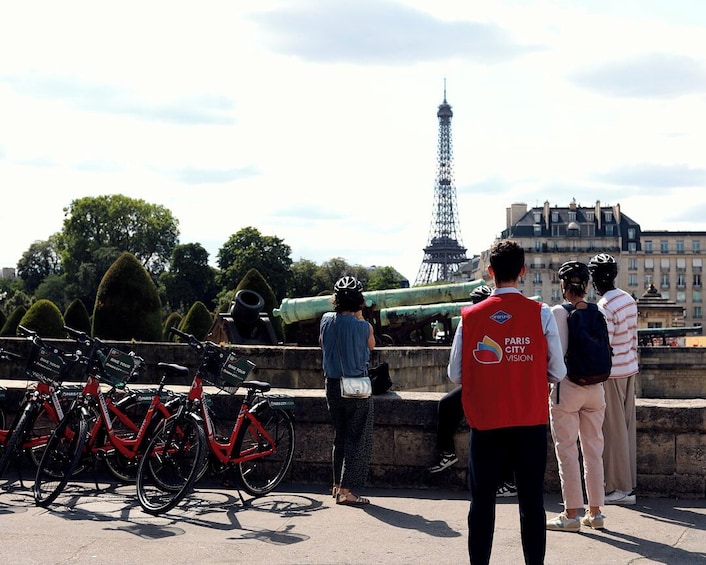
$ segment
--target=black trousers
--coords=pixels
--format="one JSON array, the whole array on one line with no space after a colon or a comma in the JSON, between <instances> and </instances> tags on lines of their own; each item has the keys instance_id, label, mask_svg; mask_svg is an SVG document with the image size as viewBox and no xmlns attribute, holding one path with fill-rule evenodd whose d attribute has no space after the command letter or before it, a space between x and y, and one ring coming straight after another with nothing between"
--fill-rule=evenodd
<instances>
[{"instance_id":1,"label":"black trousers","mask_svg":"<svg viewBox=\"0 0 706 565\"><path fill-rule=\"evenodd\" d=\"M470 562L474 564L489 564L493 540L495 519L496 490L502 480L503 469L508 466L514 471L518 500L521 537L524 556L527 564L538 565L543 563L546 549L546 515L544 507L544 480L547 452L547 425L504 428L489 430L471 429L469 444L469 482L471 501L468 518L469 536L468 542Z\"/></svg>"}]
</instances>

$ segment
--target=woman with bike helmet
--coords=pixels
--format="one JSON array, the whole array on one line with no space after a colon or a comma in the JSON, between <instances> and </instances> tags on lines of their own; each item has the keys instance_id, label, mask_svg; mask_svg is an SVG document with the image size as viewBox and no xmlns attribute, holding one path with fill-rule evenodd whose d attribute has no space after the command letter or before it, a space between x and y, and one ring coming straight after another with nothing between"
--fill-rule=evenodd
<instances>
[{"instance_id":1,"label":"woman with bike helmet","mask_svg":"<svg viewBox=\"0 0 706 565\"><path fill-rule=\"evenodd\" d=\"M604 456L606 504L632 505L636 503L635 489L637 477L636 464L636 426L635 381L638 370L638 350L637 327L638 311L635 299L630 294L615 286L618 269L617 262L610 254L600 253L591 258L588 265L596 292L601 295L598 305L605 315L613 354L610 378L604 383L606 407L603 429L605 439Z\"/></svg>"},{"instance_id":2,"label":"woman with bike helmet","mask_svg":"<svg viewBox=\"0 0 706 565\"><path fill-rule=\"evenodd\" d=\"M332 454L333 464L333 481L332 494L339 505L360 505L369 504L369 500L353 493L350 489L363 486L367 478L372 449L373 403L372 396L367 398L345 398L341 396L340 380L342 376L358 376L367 374L370 352L376 346L372 325L363 319L362 310L364 303L362 283L352 276L344 276L335 283L333 297L334 311L324 314L321 320L319 341L323 354L323 365L327 403L334 428L334 437Z\"/></svg>"},{"instance_id":3,"label":"woman with bike helmet","mask_svg":"<svg viewBox=\"0 0 706 565\"><path fill-rule=\"evenodd\" d=\"M576 384L567 378L550 386L550 427L558 463L564 511L547 521L547 530L579 532L581 525L596 529L604 529L604 517L601 512L601 506L605 503L604 474L602 454L604 443L602 428L605 410L603 383L584 386ZM587 264L577 261L567 261L557 270L563 296L568 304L553 306L552 312L556 320L565 357L569 344L568 316L573 309L585 310L590 306L584 301L590 276ZM577 444L579 438L583 462L584 476L589 508L581 516L579 512L584 506L581 466Z\"/></svg>"}]
</instances>

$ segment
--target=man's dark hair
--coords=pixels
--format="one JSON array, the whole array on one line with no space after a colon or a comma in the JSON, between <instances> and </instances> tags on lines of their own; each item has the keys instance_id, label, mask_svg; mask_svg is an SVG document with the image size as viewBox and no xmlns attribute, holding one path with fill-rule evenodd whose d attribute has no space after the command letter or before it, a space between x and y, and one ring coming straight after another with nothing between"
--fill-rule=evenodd
<instances>
[{"instance_id":1,"label":"man's dark hair","mask_svg":"<svg viewBox=\"0 0 706 565\"><path fill-rule=\"evenodd\" d=\"M495 280L499 283L512 282L518 279L521 271L525 264L525 255L524 250L516 241L510 240L500 240L492 245L490 249L490 264L493 268Z\"/></svg>"}]
</instances>

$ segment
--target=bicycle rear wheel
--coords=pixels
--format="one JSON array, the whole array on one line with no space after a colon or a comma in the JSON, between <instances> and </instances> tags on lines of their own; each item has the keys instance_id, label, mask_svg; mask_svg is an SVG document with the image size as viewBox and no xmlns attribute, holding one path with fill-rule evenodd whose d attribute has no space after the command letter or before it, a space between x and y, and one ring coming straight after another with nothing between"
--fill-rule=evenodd
<instances>
[{"instance_id":1,"label":"bicycle rear wheel","mask_svg":"<svg viewBox=\"0 0 706 565\"><path fill-rule=\"evenodd\" d=\"M47 506L53 502L62 491L79 464L88 433L88 422L82 413L78 410L71 410L60 422L50 437L43 454L38 468L33 490L36 505Z\"/></svg>"},{"instance_id":2,"label":"bicycle rear wheel","mask_svg":"<svg viewBox=\"0 0 706 565\"><path fill-rule=\"evenodd\" d=\"M36 440L40 438L45 438L43 445L37 445L32 448L27 450L27 456L35 469L38 467L45 449L46 443L57 424L57 415L52 416L43 405L39 408L39 412L33 422L29 434L29 438Z\"/></svg>"},{"instance_id":3,"label":"bicycle rear wheel","mask_svg":"<svg viewBox=\"0 0 706 565\"><path fill-rule=\"evenodd\" d=\"M138 466L137 475L137 492L139 503L145 512L155 515L168 511L177 505L192 488L206 455L206 437L199 420L192 414L187 414L174 416L164 421L151 440Z\"/></svg>"},{"instance_id":4,"label":"bicycle rear wheel","mask_svg":"<svg viewBox=\"0 0 706 565\"><path fill-rule=\"evenodd\" d=\"M267 404L254 415L272 440L272 444L265 436L248 418L244 420L243 427L236 441L233 458L242 458L255 457L236 464L237 475L244 490L253 496L261 496L270 492L281 482L292 464L295 442L295 435L293 422L289 413L281 409L272 408ZM272 450L268 455L256 456Z\"/></svg>"}]
</instances>

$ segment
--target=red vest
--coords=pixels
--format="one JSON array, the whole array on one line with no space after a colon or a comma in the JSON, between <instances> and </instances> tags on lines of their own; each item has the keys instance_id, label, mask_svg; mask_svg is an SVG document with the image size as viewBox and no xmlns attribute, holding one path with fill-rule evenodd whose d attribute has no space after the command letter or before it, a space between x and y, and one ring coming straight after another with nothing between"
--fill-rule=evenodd
<instances>
[{"instance_id":1,"label":"red vest","mask_svg":"<svg viewBox=\"0 0 706 565\"><path fill-rule=\"evenodd\" d=\"M547 364L548 347L541 320L541 303L527 298L517 292L492 296L482 302L464 309L462 313L462 397L465 416L470 427L482 430L510 427L546 424L549 418Z\"/></svg>"}]
</instances>

